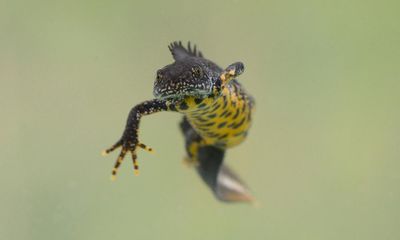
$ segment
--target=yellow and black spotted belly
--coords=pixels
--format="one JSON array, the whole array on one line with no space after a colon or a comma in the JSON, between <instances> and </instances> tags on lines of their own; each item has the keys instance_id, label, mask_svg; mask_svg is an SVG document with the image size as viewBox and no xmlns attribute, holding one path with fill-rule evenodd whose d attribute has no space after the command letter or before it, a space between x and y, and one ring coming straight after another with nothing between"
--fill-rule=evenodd
<instances>
[{"instance_id":1,"label":"yellow and black spotted belly","mask_svg":"<svg viewBox=\"0 0 400 240\"><path fill-rule=\"evenodd\" d=\"M155 99L143 102L134 106L129 113L124 132L119 140L113 145L102 153L107 154L121 147L121 151L112 170L112 179L116 178L118 169L127 154L131 155L134 173L139 174L139 166L137 160L137 150L142 149L152 152L151 148L139 141L139 125L142 117L157 112L166 111L181 112L184 116L180 126L185 139L187 157L185 158L186 162L193 164L202 179L210 188L219 200L233 202L253 201L249 191L235 173L223 163L225 150L242 142L246 137L251 124L254 102L252 97L246 93L236 79L244 70L244 65L240 62L236 62L223 69L211 61L203 57L201 52L197 50L195 45L192 50L190 42L186 48L179 42L175 42L168 46L175 61L157 71L153 91Z\"/></svg>"},{"instance_id":2,"label":"yellow and black spotted belly","mask_svg":"<svg viewBox=\"0 0 400 240\"><path fill-rule=\"evenodd\" d=\"M201 99L190 97L186 98L183 102L183 104L178 105L178 111L184 113L188 121L193 128L202 138L204 145L214 145L223 148L227 148L232 147L242 142L246 136L251 124L251 116L253 111L254 103L253 99L248 95L236 81L231 81L222 91L218 97L212 97Z\"/></svg>"}]
</instances>

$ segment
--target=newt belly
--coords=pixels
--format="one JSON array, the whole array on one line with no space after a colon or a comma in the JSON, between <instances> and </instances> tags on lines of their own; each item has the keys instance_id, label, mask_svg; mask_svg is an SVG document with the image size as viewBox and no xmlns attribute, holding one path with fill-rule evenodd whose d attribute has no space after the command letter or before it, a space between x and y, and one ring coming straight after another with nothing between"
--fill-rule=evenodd
<instances>
[{"instance_id":1,"label":"newt belly","mask_svg":"<svg viewBox=\"0 0 400 240\"><path fill-rule=\"evenodd\" d=\"M254 105L252 98L245 94L236 81L232 81L222 92L220 96L216 98L212 97L204 99L200 101L193 97L189 97L184 100L188 108L178 108L178 111L183 112L186 116L188 121L195 130L203 139L205 144L217 146L221 148L229 148L240 144L246 137L251 124L251 117Z\"/></svg>"}]
</instances>

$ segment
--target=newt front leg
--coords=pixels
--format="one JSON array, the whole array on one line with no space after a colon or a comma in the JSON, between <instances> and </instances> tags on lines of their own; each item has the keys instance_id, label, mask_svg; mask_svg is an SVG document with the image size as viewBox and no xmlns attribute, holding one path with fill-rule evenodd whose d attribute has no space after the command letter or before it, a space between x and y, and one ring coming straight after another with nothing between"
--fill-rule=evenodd
<instances>
[{"instance_id":1,"label":"newt front leg","mask_svg":"<svg viewBox=\"0 0 400 240\"><path fill-rule=\"evenodd\" d=\"M111 152L120 147L122 147L120 154L115 163L114 167L112 171L112 180L115 180L118 169L124 158L127 153L130 152L132 158L134 169L135 176L139 174L139 167L137 161L137 156L136 152L137 146L152 153L152 148L148 147L143 143L139 142L138 137L138 131L141 117L147 115L158 112L165 111L175 111L176 108L172 102L165 100L154 99L139 104L132 108L128 116L126 126L121 138L112 146L101 153L104 155L106 155Z\"/></svg>"}]
</instances>

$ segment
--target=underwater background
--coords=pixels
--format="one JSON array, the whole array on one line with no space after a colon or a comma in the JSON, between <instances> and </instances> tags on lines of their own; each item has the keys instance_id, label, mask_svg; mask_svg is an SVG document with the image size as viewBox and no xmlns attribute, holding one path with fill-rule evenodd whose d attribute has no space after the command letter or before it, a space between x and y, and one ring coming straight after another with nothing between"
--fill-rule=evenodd
<instances>
[{"instance_id":1,"label":"underwater background","mask_svg":"<svg viewBox=\"0 0 400 240\"><path fill-rule=\"evenodd\" d=\"M275 0L257 1L37 1L1 0L0 5L0 190L0 239L114 239L253 239L393 240L400 239L400 55L399 1L279 1ZM115 182L110 182L110 175L117 153L102 158L99 152L120 138L130 108L141 101L151 99L156 70L173 61L166 45L175 40L195 42L205 56L224 68L235 61L243 61L246 68L239 80L257 101L253 125L247 140L227 153L226 162L235 169L250 187L258 202L256 207L244 204L225 204L217 201L192 169L183 166L184 141L178 126L181 116L175 113L160 113L145 117L141 121L140 140L157 150L154 155L139 150L140 177L133 176L131 159L126 159Z\"/></svg>"}]
</instances>

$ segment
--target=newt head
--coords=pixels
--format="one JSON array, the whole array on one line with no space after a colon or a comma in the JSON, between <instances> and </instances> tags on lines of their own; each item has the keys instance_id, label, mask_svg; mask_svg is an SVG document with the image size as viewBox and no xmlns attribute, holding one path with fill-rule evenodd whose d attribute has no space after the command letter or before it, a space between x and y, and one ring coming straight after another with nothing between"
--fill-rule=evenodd
<instances>
[{"instance_id":1,"label":"newt head","mask_svg":"<svg viewBox=\"0 0 400 240\"><path fill-rule=\"evenodd\" d=\"M206 96L211 94L213 83L209 76L210 72L206 65L202 63L201 59L189 58L184 61L177 61L157 71L157 73L153 91L155 97L164 99L167 98L180 98L188 96Z\"/></svg>"},{"instance_id":2,"label":"newt head","mask_svg":"<svg viewBox=\"0 0 400 240\"><path fill-rule=\"evenodd\" d=\"M189 42L187 49L183 47L180 42L175 42L168 46L175 60L175 62L164 67L158 70L156 74L156 79L154 83L153 93L156 98L163 99L180 99L191 96L203 98L213 94L213 87L219 76L222 71L217 65L203 57L202 53L197 51L195 46L193 50L192 50Z\"/></svg>"}]
</instances>

